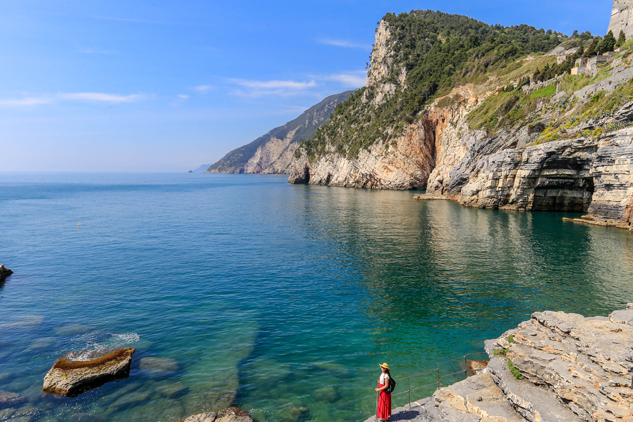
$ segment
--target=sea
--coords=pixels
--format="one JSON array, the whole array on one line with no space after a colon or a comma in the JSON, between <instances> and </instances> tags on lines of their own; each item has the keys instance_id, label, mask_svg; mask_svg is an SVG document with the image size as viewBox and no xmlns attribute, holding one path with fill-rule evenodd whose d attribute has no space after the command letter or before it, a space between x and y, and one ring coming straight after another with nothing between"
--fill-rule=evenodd
<instances>
[{"instance_id":1,"label":"sea","mask_svg":"<svg viewBox=\"0 0 633 422\"><path fill-rule=\"evenodd\" d=\"M607 315L633 301L633 234L622 230L582 225L561 220L578 214L470 209L449 201L413 201L414 192L366 190L288 184L284 176L185 174L94 174L0 173L0 262L16 273L0 284L0 399L13 392L20 396L12 402L0 401L0 420L17 422L116 421L175 422L197 413L235 405L249 412L256 421L363 421L374 414L379 363L388 362L397 381L393 406L408 404L411 385L411 400L418 400L459 378L464 359L483 359L484 340L497 337L538 311L551 310L579 313L586 316ZM135 347L130 377L71 398L42 394L43 377L58 358L69 351Z\"/></svg>"}]
</instances>

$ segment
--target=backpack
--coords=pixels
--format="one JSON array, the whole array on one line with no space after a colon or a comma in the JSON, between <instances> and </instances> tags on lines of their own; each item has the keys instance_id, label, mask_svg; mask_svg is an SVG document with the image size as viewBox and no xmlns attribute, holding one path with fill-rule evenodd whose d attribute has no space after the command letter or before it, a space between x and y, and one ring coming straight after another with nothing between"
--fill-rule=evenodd
<instances>
[{"instance_id":1,"label":"backpack","mask_svg":"<svg viewBox=\"0 0 633 422\"><path fill-rule=\"evenodd\" d=\"M390 376L389 377L389 384L387 388L385 391L386 394L391 394L395 389L396 385L396 381Z\"/></svg>"}]
</instances>

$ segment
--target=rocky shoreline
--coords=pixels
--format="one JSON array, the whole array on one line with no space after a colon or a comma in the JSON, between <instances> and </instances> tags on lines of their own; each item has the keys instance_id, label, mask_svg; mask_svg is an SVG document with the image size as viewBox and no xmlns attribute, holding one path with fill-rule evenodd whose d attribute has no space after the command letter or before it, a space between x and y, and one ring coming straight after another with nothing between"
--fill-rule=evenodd
<instances>
[{"instance_id":1,"label":"rocky shoreline","mask_svg":"<svg viewBox=\"0 0 633 422\"><path fill-rule=\"evenodd\" d=\"M626 309L613 312L607 317L583 317L582 315L548 311L533 313L531 320L523 322L497 339L484 342L490 360L486 369L463 381L438 390L430 397L414 403L410 409L394 409L393 421L438 422L472 421L509 422L579 422L584 421L607 422L625 422L633 419L632 397L633 387L631 376L633 369L633 304L629 304Z\"/></svg>"}]
</instances>

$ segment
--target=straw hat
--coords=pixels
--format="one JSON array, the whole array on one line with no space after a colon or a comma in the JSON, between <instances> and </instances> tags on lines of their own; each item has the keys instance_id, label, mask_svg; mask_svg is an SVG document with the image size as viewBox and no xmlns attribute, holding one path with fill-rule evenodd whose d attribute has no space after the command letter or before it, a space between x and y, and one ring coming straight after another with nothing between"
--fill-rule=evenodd
<instances>
[{"instance_id":1,"label":"straw hat","mask_svg":"<svg viewBox=\"0 0 633 422\"><path fill-rule=\"evenodd\" d=\"M384 369L390 370L390 369L387 363L384 363L379 365L381 368L386 368Z\"/></svg>"}]
</instances>

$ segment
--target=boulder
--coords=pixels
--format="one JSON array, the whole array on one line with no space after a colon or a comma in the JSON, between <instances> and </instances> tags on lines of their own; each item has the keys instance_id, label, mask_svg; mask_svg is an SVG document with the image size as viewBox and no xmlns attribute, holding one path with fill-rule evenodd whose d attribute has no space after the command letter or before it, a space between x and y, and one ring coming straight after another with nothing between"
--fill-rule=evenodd
<instances>
[{"instance_id":1,"label":"boulder","mask_svg":"<svg viewBox=\"0 0 633 422\"><path fill-rule=\"evenodd\" d=\"M129 376L132 354L136 352L134 348L117 348L113 349L73 351L59 358L44 378L43 393L73 397L91 389L96 388L108 382L126 378Z\"/></svg>"},{"instance_id":2,"label":"boulder","mask_svg":"<svg viewBox=\"0 0 633 422\"><path fill-rule=\"evenodd\" d=\"M178 422L254 422L254 421L247 412L237 407L232 407L219 414L213 412L200 414L191 416L184 420Z\"/></svg>"},{"instance_id":3,"label":"boulder","mask_svg":"<svg viewBox=\"0 0 633 422\"><path fill-rule=\"evenodd\" d=\"M12 274L13 274L13 271L7 268L2 264L0 264L0 281L3 280Z\"/></svg>"}]
</instances>

